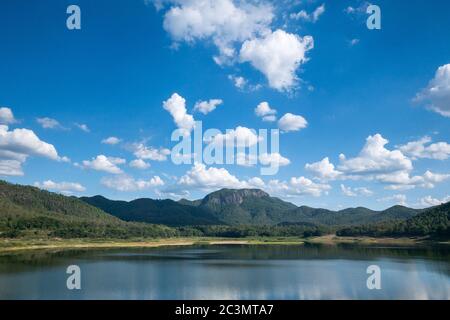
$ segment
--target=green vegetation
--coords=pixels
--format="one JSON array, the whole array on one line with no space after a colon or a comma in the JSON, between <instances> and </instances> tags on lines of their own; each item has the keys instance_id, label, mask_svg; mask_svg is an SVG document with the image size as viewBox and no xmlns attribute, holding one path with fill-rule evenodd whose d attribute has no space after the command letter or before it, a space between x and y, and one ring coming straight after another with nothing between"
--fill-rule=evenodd
<instances>
[{"instance_id":1,"label":"green vegetation","mask_svg":"<svg viewBox=\"0 0 450 320\"><path fill-rule=\"evenodd\" d=\"M419 214L405 221L398 221L387 223L388 222L356 226L342 229L337 231L337 236L360 236L383 237L422 237L426 236L437 239L450 239L450 202L436 207L430 208Z\"/></svg>"},{"instance_id":2,"label":"green vegetation","mask_svg":"<svg viewBox=\"0 0 450 320\"><path fill-rule=\"evenodd\" d=\"M368 236L373 237L418 237L449 238L449 220L450 204L443 205L425 210L418 210L397 206L378 212L363 208L353 208L337 211L300 207L270 196L261 190L253 189L234 190L224 189L207 195L204 199L195 201L183 200L179 202L168 200L139 199L131 202L109 200L100 196L80 199L44 191L34 187L15 185L0 181L0 238L9 239L91 239L95 241L109 239L121 239L127 241L170 238L205 238L210 237L230 239L248 239L301 238L318 237L336 233L342 237Z\"/></svg>"},{"instance_id":3,"label":"green vegetation","mask_svg":"<svg viewBox=\"0 0 450 320\"><path fill-rule=\"evenodd\" d=\"M332 231L328 228L315 226L316 225L300 224L294 224L290 225L266 226L255 226L249 225L237 226L215 225L217 226L202 226L180 227L178 230L182 236L197 236L212 237L235 238L258 237L300 237L304 238L307 237L324 235Z\"/></svg>"},{"instance_id":4,"label":"green vegetation","mask_svg":"<svg viewBox=\"0 0 450 320\"><path fill-rule=\"evenodd\" d=\"M135 221L174 226L211 225L246 226L284 226L288 224L308 224L324 228L332 228L386 221L398 220L406 220L422 211L400 206L395 206L383 211L375 211L365 208L351 208L339 211L334 211L323 209L317 209L304 206L298 208L293 204L270 196L262 190L254 189L243 189L239 190L223 189L209 194L204 199L192 201L183 199L177 202L166 200L138 199L130 202L110 200L100 196L80 198L84 201L108 213L126 221Z\"/></svg>"},{"instance_id":5,"label":"green vegetation","mask_svg":"<svg viewBox=\"0 0 450 320\"><path fill-rule=\"evenodd\" d=\"M138 237L170 237L178 235L176 230L163 226L138 223L127 223L79 200L74 197L69 197L44 191L34 187L14 185L0 181L0 237L6 238L29 237L51 237L74 238L123 238Z\"/></svg>"},{"instance_id":6,"label":"green vegetation","mask_svg":"<svg viewBox=\"0 0 450 320\"><path fill-rule=\"evenodd\" d=\"M145 222L155 224L163 224L169 226L200 225L221 224L219 220L213 216L209 210L190 205L186 205L170 200L137 199L129 202L123 201L116 201L110 200L101 196L95 196L93 197L85 197L79 198L83 201L125 221Z\"/></svg>"}]
</instances>

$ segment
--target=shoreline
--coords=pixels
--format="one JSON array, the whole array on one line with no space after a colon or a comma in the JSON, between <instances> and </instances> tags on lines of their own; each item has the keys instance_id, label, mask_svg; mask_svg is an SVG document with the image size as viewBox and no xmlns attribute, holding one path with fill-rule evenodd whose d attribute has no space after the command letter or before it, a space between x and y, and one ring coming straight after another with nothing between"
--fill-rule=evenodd
<instances>
[{"instance_id":1,"label":"shoreline","mask_svg":"<svg viewBox=\"0 0 450 320\"><path fill-rule=\"evenodd\" d=\"M369 246L373 245L402 246L408 247L432 245L450 245L449 241L443 242L435 241L431 241L424 238L381 238L359 237L340 237L333 235L327 235L311 238L296 238L292 237L282 238L206 238L199 237L195 238L139 239L122 240L118 239L0 239L0 254L29 251L60 249L62 250L81 249L150 248L177 246L210 245L306 245L304 244L327 245L331 246L343 244L362 245Z\"/></svg>"}]
</instances>

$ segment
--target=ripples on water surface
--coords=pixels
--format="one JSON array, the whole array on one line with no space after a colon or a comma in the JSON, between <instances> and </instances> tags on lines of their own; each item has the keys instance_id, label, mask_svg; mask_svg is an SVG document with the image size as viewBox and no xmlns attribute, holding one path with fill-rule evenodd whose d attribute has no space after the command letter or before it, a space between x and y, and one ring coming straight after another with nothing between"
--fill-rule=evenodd
<instances>
[{"instance_id":1,"label":"ripples on water surface","mask_svg":"<svg viewBox=\"0 0 450 320\"><path fill-rule=\"evenodd\" d=\"M163 248L68 251L40 251L0 256L0 299L450 299L450 247L404 248L341 246L290 246L278 245L272 246L220 245L214 246L172 247ZM80 266L82 273L82 291L69 291L66 287L66 267L74 264ZM382 290L368 290L366 286L366 268L374 264L380 266L382 273Z\"/></svg>"}]
</instances>

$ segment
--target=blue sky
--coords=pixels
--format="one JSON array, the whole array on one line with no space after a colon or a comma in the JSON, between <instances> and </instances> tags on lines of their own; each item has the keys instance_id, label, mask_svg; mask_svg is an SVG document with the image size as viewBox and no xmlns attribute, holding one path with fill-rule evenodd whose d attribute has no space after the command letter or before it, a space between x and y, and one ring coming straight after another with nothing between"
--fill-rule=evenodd
<instances>
[{"instance_id":1,"label":"blue sky","mask_svg":"<svg viewBox=\"0 0 450 320\"><path fill-rule=\"evenodd\" d=\"M17 183L35 185L55 191L79 195L101 194L116 199L183 197L194 199L222 187L260 187L274 195L299 204L332 208L359 206L381 209L397 203L423 207L450 200L450 116L450 80L449 3L443 1L375 1L381 9L381 30L369 30L366 26L368 3L363 1L206 1L185 0L154 2L141 0L125 1L23 1L3 0L0 6L0 160L0 178ZM191 134L190 120L202 121L203 129L281 129L279 155L269 154L271 161L280 160L280 170L275 176L260 176L260 166L187 164L175 166L167 152L176 144L169 138L176 127L184 127ZM66 28L67 8L72 3L81 8L81 31ZM194 107L204 100L204 108L211 106L211 99L221 100L213 111L204 114ZM254 109L263 102L270 106L257 115ZM249 134L244 130L236 130L234 134ZM263 122L264 114L273 118Z\"/></svg>"}]
</instances>

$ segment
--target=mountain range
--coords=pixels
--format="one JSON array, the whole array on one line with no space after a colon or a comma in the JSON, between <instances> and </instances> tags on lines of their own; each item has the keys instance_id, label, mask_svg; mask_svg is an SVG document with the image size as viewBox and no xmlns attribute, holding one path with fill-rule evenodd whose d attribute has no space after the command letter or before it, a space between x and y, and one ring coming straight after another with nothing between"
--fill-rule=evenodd
<instances>
[{"instance_id":1,"label":"mountain range","mask_svg":"<svg viewBox=\"0 0 450 320\"><path fill-rule=\"evenodd\" d=\"M305 206L298 207L293 204L274 197L259 189L222 189L206 195L203 199L192 201L184 199L178 201L168 200L139 199L128 202L110 200L100 196L79 198L83 201L125 221L135 221L168 225L173 226L202 225L282 225L300 223L310 223L328 226L344 226L386 221L397 219L408 219L422 211L402 206L395 206L383 211L374 211L363 207L351 208L338 211L312 208Z\"/></svg>"},{"instance_id":2,"label":"mountain range","mask_svg":"<svg viewBox=\"0 0 450 320\"><path fill-rule=\"evenodd\" d=\"M362 207L350 208L338 211L296 205L271 196L262 190L254 189L224 189L213 192L201 199L193 201L183 199L178 201L168 200L138 199L131 201L116 201L100 196L78 198L54 193L30 186L15 185L0 180L0 237L48 237L81 238L85 237L102 238L157 237L192 236L229 236L234 237L257 236L305 236L325 234L336 232L341 235L399 236L404 235L435 235L441 237L449 237L450 203L419 210L397 205L382 211L375 211Z\"/></svg>"}]
</instances>

